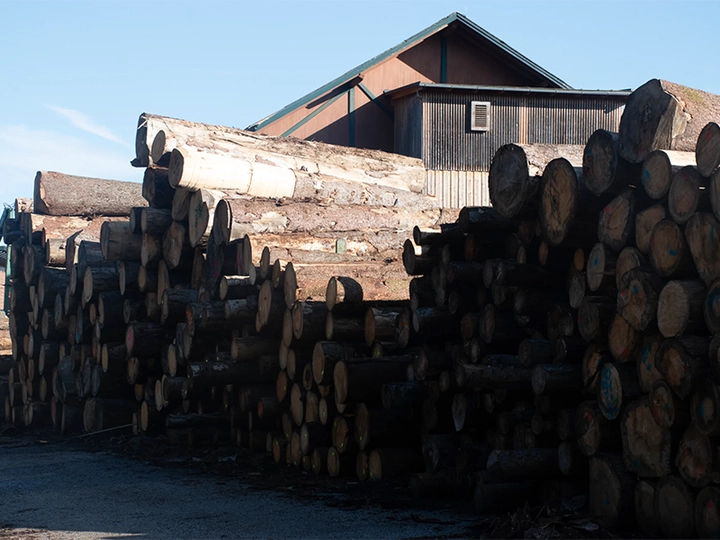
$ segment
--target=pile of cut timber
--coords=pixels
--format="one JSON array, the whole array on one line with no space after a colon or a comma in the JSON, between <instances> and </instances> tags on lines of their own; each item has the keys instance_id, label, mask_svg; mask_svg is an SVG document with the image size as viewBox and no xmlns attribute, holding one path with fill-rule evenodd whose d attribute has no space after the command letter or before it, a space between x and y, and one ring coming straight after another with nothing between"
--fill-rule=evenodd
<instances>
[{"instance_id":1,"label":"pile of cut timber","mask_svg":"<svg viewBox=\"0 0 720 540\"><path fill-rule=\"evenodd\" d=\"M8 366L6 413L33 425L44 415L65 433L132 425L134 433L161 434L184 444L229 443L271 454L276 462L334 476L367 480L407 474L416 496L473 497L479 512L507 511L525 503L589 493L589 511L606 527L624 528L635 522L649 535L717 537L720 499L717 441L720 404L720 238L716 233L720 211L720 126L720 97L652 80L630 96L618 134L596 131L583 148L507 145L497 150L489 176L494 208L466 208L454 215L417 193L416 161L370 152L359 158L355 151L147 115L140 116L135 164L146 167L142 193L149 205L132 204L128 219L106 220L97 236L67 247L75 253L62 271L42 264L52 250L39 247L38 214L22 213L2 233L13 242L12 332L15 361Z\"/></svg>"}]
</instances>

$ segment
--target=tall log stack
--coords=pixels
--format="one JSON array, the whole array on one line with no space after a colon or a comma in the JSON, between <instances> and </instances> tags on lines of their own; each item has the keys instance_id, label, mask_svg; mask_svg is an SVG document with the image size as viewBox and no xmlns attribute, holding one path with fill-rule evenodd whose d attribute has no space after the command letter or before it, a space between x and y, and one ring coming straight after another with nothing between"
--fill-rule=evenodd
<instances>
[{"instance_id":1,"label":"tall log stack","mask_svg":"<svg viewBox=\"0 0 720 540\"><path fill-rule=\"evenodd\" d=\"M720 216L720 127L720 97L652 80L630 96L618 134L598 130L583 147L508 145L498 149L489 174L493 208L464 208L458 216L418 193L424 178L418 160L255 134L145 114L140 117L134 165L146 168L142 189L113 189L87 203L86 217L71 217L74 205L63 198L96 181L40 173L36 180L35 213L22 213L2 231L13 257L10 325L14 361L7 366L5 414L15 422L34 425L46 418L64 433L132 425L135 433L158 434L189 444L229 442L269 453L280 464L364 480L408 474L415 495L472 497L481 512L506 511L529 501L589 492L590 512L607 527L626 527L635 520L648 534L718 536L717 414L720 409L720 238L715 234Z\"/></svg>"}]
</instances>

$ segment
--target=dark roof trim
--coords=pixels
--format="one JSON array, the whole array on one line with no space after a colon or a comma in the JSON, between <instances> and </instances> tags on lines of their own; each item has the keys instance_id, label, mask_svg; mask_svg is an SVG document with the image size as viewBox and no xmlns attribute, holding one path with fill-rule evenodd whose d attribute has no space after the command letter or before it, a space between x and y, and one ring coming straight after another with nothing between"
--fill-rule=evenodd
<instances>
[{"instance_id":1,"label":"dark roof trim","mask_svg":"<svg viewBox=\"0 0 720 540\"><path fill-rule=\"evenodd\" d=\"M396 89L384 91L384 94L396 99L416 92L422 90L456 90L468 92L513 93L523 93L570 95L597 96L622 97L626 97L631 94L631 90L590 90L559 88L486 86L468 85L416 82Z\"/></svg>"},{"instance_id":2,"label":"dark roof trim","mask_svg":"<svg viewBox=\"0 0 720 540\"><path fill-rule=\"evenodd\" d=\"M278 111L247 127L247 130L256 131L325 94L340 85L362 74L362 72L398 54L439 31L456 21L461 23L471 30L539 75L560 88L571 89L569 85L543 68L531 61L523 55L460 13L455 12L402 42L358 66L308 94L291 103Z\"/></svg>"}]
</instances>

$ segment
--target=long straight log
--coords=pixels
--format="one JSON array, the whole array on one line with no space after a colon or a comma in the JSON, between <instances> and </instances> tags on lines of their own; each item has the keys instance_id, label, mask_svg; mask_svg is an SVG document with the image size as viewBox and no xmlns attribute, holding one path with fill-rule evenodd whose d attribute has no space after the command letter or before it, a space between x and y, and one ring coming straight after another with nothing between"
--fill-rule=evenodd
<instances>
[{"instance_id":1,"label":"long straight log","mask_svg":"<svg viewBox=\"0 0 720 540\"><path fill-rule=\"evenodd\" d=\"M98 215L115 216L129 216L131 207L146 206L147 202L143 199L136 183L74 176L55 172L41 171L35 176L34 197L34 211L38 213L61 216L94 216Z\"/></svg>"}]
</instances>

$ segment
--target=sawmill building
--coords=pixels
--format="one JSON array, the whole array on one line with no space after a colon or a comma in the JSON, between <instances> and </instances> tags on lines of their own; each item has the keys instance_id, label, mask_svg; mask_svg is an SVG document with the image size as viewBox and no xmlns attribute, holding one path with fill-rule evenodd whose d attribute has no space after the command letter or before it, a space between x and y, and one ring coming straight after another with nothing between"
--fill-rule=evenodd
<instances>
[{"instance_id":1,"label":"sawmill building","mask_svg":"<svg viewBox=\"0 0 720 540\"><path fill-rule=\"evenodd\" d=\"M289 136L354 147L380 149L423 159L427 171L426 192L439 197L446 208L489 204L487 180L490 163L497 148L507 143L584 144L592 132L600 128L616 131L629 91L576 90L461 14L454 13L247 128L266 134Z\"/></svg>"}]
</instances>

